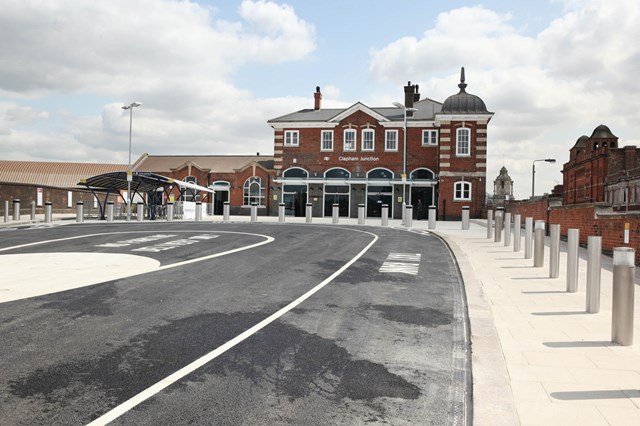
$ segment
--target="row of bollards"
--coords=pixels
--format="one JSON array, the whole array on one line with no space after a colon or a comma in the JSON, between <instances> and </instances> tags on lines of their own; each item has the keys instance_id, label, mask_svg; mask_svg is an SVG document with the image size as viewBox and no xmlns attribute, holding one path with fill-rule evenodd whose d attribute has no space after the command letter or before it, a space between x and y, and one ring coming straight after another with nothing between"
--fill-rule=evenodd
<instances>
[{"instance_id":1,"label":"row of bollards","mask_svg":"<svg viewBox=\"0 0 640 426\"><path fill-rule=\"evenodd\" d=\"M612 342L627 346L633 344L633 336L635 273L635 249L627 247L617 247L613 251L612 335ZM587 241L587 268L586 313L599 313L600 307L602 236L588 236ZM545 231L545 221L539 220L534 222L532 217L526 217L525 221L524 234L525 238L524 259L533 259L533 267L542 267L544 263ZM567 229L567 259L566 292L573 293L578 292L579 250L579 229ZM490 210L487 215L487 238L493 237L495 242L501 242L501 229L504 228L504 245L508 246L511 233L511 215L498 209L494 218ZM560 236L561 230L559 224L550 224L549 278L559 278L560 246ZM517 213L513 218L514 240L514 252L520 252L521 224L521 216Z\"/></svg>"}]
</instances>

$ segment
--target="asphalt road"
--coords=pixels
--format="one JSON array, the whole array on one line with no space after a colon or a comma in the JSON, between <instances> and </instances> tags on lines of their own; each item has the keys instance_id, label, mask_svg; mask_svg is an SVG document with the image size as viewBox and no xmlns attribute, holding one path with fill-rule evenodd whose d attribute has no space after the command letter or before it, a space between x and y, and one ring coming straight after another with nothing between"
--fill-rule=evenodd
<instances>
[{"instance_id":1,"label":"asphalt road","mask_svg":"<svg viewBox=\"0 0 640 426\"><path fill-rule=\"evenodd\" d=\"M111 422L118 425L196 424L211 425L354 425L371 424L410 425L464 425L470 417L469 347L462 287L456 264L445 244L433 235L386 228L295 224L132 223L128 224L86 224L6 230L0 234L0 262L4 259L7 274L0 284L0 296L10 300L0 304L0 425L68 425ZM19 281L22 275L41 277L39 282L76 288L10 301L30 284ZM143 266L123 269L120 255Z\"/></svg>"}]
</instances>

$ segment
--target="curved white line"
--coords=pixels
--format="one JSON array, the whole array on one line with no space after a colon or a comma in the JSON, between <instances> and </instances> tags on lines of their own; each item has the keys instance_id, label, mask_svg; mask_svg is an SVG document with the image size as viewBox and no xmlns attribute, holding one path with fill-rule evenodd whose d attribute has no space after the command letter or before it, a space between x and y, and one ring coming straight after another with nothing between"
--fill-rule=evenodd
<instances>
[{"instance_id":1,"label":"curved white line","mask_svg":"<svg viewBox=\"0 0 640 426\"><path fill-rule=\"evenodd\" d=\"M119 417L136 406L197 369L201 367L235 346L271 323L296 307L328 284L341 274L361 257L375 244L379 237L373 233L357 230L372 235L374 238L367 246L348 262L323 281L301 296L276 312L260 322L211 352L196 360L165 378L116 407L88 424L90 426L105 425Z\"/></svg>"}]
</instances>

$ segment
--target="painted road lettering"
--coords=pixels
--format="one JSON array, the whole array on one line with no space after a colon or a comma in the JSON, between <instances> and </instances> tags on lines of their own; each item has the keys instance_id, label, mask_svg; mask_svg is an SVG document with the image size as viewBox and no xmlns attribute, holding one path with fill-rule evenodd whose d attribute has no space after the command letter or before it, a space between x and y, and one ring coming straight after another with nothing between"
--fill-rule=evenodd
<instances>
[{"instance_id":1,"label":"painted road lettering","mask_svg":"<svg viewBox=\"0 0 640 426\"><path fill-rule=\"evenodd\" d=\"M218 237L218 235L209 235L206 234L202 235L198 235L183 239L175 240L164 242L151 246L137 248L130 251L143 252L159 252L173 249L179 247L190 245L201 241L213 239Z\"/></svg>"},{"instance_id":2,"label":"painted road lettering","mask_svg":"<svg viewBox=\"0 0 640 426\"><path fill-rule=\"evenodd\" d=\"M154 242L163 239L171 238L177 236L174 234L157 234L154 235L125 240L120 241L113 243L107 243L94 246L97 247L116 248L129 246L135 244L139 244L143 243Z\"/></svg>"},{"instance_id":3,"label":"painted road lettering","mask_svg":"<svg viewBox=\"0 0 640 426\"><path fill-rule=\"evenodd\" d=\"M385 261L380 268L378 272L387 273L403 273L411 275L417 275L418 273L421 256L421 254L411 253L390 253Z\"/></svg>"}]
</instances>

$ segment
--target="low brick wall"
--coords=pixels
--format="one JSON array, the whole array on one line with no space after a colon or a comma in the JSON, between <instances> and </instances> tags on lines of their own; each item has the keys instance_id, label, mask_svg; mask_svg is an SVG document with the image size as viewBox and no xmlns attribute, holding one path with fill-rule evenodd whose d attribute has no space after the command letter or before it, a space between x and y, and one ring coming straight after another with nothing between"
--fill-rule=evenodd
<instances>
[{"instance_id":1,"label":"low brick wall","mask_svg":"<svg viewBox=\"0 0 640 426\"><path fill-rule=\"evenodd\" d=\"M580 244L586 246L588 236L601 236L603 252L610 255L615 247L630 247L636 249L636 264L640 264L640 212L614 212L609 204L601 203L591 203L563 206L552 205L556 202L553 198L541 198L541 199L518 201L510 203L505 210L514 214L521 214L523 222L525 217L532 217L536 220L545 220L548 230L550 224L561 224L561 237L566 237L569 229L580 229ZM624 232L626 223L629 227L629 244L624 244Z\"/></svg>"}]
</instances>

